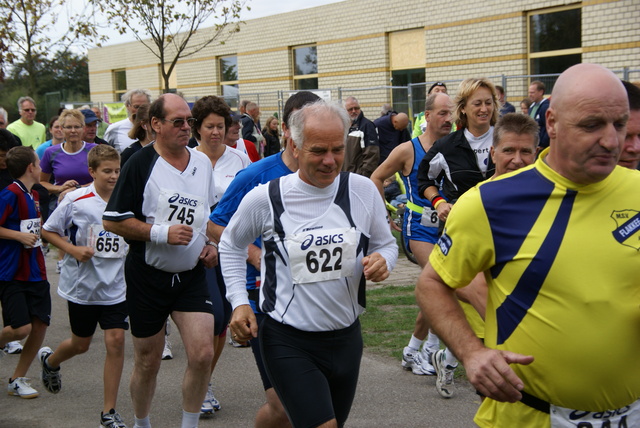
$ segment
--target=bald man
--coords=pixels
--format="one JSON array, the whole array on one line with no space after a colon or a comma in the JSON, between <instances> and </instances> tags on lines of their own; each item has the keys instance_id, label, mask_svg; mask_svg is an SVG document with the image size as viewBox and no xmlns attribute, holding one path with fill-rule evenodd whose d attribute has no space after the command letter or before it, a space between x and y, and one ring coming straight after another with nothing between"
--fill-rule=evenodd
<instances>
[{"instance_id":1,"label":"bald man","mask_svg":"<svg viewBox=\"0 0 640 428\"><path fill-rule=\"evenodd\" d=\"M595 64L580 64L567 69L557 80L545 119L551 146L543 151L534 165L480 185L466 192L452 208L445 230L420 277L416 292L417 301L437 332L463 364L470 382L486 397L475 416L475 423L481 427L511 427L640 426L640 365L636 364L640 349L640 197L640 172L615 167L625 138L629 109L626 93L619 79L610 71ZM455 298L454 289L466 286L479 270L485 272L489 292L484 344L474 336Z\"/></svg>"},{"instance_id":2,"label":"bald man","mask_svg":"<svg viewBox=\"0 0 640 428\"><path fill-rule=\"evenodd\" d=\"M380 154L379 164L382 164L386 159L394 148L400 144L411 139L410 133L407 128L409 124L409 117L404 113L398 113L394 111L390 111L385 115L380 117L373 122L377 129L379 142Z\"/></svg>"}]
</instances>

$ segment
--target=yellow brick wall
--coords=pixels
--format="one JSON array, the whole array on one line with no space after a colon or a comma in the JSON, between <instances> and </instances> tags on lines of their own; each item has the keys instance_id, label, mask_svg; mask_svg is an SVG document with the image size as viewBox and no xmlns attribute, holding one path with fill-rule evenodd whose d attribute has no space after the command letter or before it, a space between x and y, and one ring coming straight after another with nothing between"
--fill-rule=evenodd
<instances>
[{"instance_id":1,"label":"yellow brick wall","mask_svg":"<svg viewBox=\"0 0 640 428\"><path fill-rule=\"evenodd\" d=\"M389 33L404 30L423 29L425 51L416 53L420 63L425 65L426 81L445 80L453 81L474 76L527 75L527 12L577 4L567 0L525 0L514 2L495 0L484 1L406 0L402 4L381 0L346 0L338 3L246 21L224 45L214 44L195 55L180 61L176 67L177 89L188 98L220 93L218 62L220 56L237 55L240 92L260 101L264 112L277 111L279 92L293 89L291 47L316 43L318 56L318 77L320 89L331 89L333 98L350 95L358 97L366 115L374 118L378 116L381 104L390 100L390 91L383 89L360 91L354 89L390 85ZM640 2L636 0L586 0L582 3L582 28L583 62L595 62L617 70L627 67L640 70ZM89 50L90 81L92 102L113 101L112 70L126 68L128 88L142 87L161 94L161 84L158 61L141 43L133 42ZM509 79L508 97L514 104L526 94L528 79ZM208 30L204 28L197 37L204 37ZM501 81L497 76L493 81L499 85Z\"/></svg>"}]
</instances>

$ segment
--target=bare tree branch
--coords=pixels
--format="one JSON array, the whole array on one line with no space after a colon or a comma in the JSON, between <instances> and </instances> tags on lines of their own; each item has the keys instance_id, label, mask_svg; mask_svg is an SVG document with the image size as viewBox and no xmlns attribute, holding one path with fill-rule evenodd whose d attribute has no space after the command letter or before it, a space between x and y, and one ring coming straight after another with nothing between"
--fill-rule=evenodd
<instances>
[{"instance_id":1,"label":"bare tree branch","mask_svg":"<svg viewBox=\"0 0 640 428\"><path fill-rule=\"evenodd\" d=\"M150 51L160 62L165 92L169 90L169 80L179 60L195 54L215 42L223 43L232 34L240 30L240 12L245 8L246 0L90 0L91 3L103 13L111 24L120 34L130 33ZM212 28L201 30L201 25L214 20ZM197 34L205 37L193 37Z\"/></svg>"}]
</instances>

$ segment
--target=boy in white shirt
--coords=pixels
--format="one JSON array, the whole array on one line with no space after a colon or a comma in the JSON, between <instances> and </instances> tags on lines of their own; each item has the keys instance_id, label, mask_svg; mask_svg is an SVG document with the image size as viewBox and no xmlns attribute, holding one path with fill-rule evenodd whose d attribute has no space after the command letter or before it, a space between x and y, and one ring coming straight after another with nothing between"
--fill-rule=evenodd
<instances>
[{"instance_id":1,"label":"boy in white shirt","mask_svg":"<svg viewBox=\"0 0 640 428\"><path fill-rule=\"evenodd\" d=\"M124 331L128 329L128 313L125 300L126 287L123 272L124 260L128 247L123 238L110 232L105 231L102 224L102 216L120 173L120 159L116 149L106 145L97 145L88 154L89 171L94 180L92 184L69 193L48 219L43 228L43 237L66 253L59 282L58 294L67 300L72 337L63 341L54 352L48 347L41 348L38 355L42 365L42 381L49 392L58 393L61 389L60 363L88 350L98 322L104 331L106 354L104 369L104 407L101 417L101 426L112 428L126 427L121 417L115 410L118 389L124 362Z\"/></svg>"}]
</instances>

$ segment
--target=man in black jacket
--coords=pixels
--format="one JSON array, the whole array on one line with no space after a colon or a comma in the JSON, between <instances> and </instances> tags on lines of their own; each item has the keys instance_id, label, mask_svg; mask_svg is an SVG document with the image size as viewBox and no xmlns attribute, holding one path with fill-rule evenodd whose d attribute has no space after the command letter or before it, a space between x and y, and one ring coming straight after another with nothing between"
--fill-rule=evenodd
<instances>
[{"instance_id":1,"label":"man in black jacket","mask_svg":"<svg viewBox=\"0 0 640 428\"><path fill-rule=\"evenodd\" d=\"M345 99L344 105L352 121L345 147L345 157L342 170L356 173L369 178L378 165L380 152L379 147L378 136L375 125L369 119L365 118L358 101L355 97L350 96Z\"/></svg>"}]
</instances>

